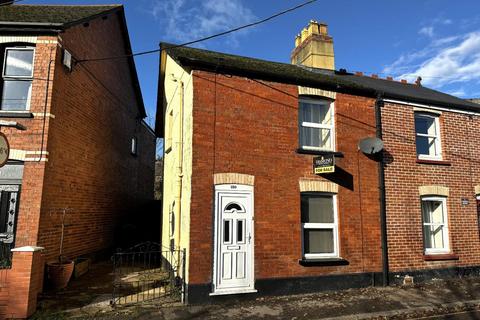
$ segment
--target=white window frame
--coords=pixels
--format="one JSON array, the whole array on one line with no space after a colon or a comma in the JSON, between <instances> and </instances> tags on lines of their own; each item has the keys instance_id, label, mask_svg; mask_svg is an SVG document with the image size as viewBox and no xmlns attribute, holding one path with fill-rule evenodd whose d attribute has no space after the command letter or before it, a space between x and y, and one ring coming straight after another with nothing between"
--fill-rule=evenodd
<instances>
[{"instance_id":1,"label":"white window frame","mask_svg":"<svg viewBox=\"0 0 480 320\"><path fill-rule=\"evenodd\" d=\"M306 98L299 98L299 127L313 128L322 129L330 129L331 148L322 147L306 146L302 144L300 130L299 131L299 140L300 148L305 150L328 151L336 151L335 126L335 112L334 101ZM303 103L316 104L321 105L328 106L330 110L331 114L331 123L332 124L328 125L317 123L301 121L300 116L301 104Z\"/></svg>"},{"instance_id":2,"label":"white window frame","mask_svg":"<svg viewBox=\"0 0 480 320\"><path fill-rule=\"evenodd\" d=\"M442 160L442 146L441 142L440 123L438 114L434 114L423 112L414 112L414 123L417 117L429 118L434 119L435 131L435 135L433 136L428 134L418 133L415 127L415 138L420 137L435 138L434 143L437 154L433 155L427 154L420 154L416 149L417 157L418 159L433 160ZM415 141L416 144L416 138Z\"/></svg>"},{"instance_id":3,"label":"white window frame","mask_svg":"<svg viewBox=\"0 0 480 320\"><path fill-rule=\"evenodd\" d=\"M316 196L314 195L323 196L332 196L333 206L334 223L305 223L301 222L301 228L302 250L302 255L304 259L312 259L335 258L339 258L339 250L338 227L337 199L337 195L335 194L323 192L306 192L300 195L302 196ZM306 229L314 230L319 229L333 229L333 246L334 252L330 253L306 253L304 243L304 230Z\"/></svg>"},{"instance_id":4,"label":"white window frame","mask_svg":"<svg viewBox=\"0 0 480 320\"><path fill-rule=\"evenodd\" d=\"M449 253L450 251L449 231L448 224L448 215L446 202L447 198L439 196L425 196L421 198L421 203L422 225L423 242L424 250L425 254L442 254ZM424 208L423 203L429 201L442 202L442 208L444 215L444 219L443 224L435 223L426 223L424 217ZM444 243L444 247L439 249L433 248L426 248L425 243L425 236L426 238L424 227L427 226L439 226L443 226L442 230L442 234Z\"/></svg>"},{"instance_id":5,"label":"white window frame","mask_svg":"<svg viewBox=\"0 0 480 320\"><path fill-rule=\"evenodd\" d=\"M33 80L35 64L36 49L35 47L25 46L18 47L12 46L14 47L5 47L4 54L2 70L2 83L9 80L11 81L20 80L31 80L32 84L29 91L25 108L25 110L4 110L0 109L0 111L5 112L10 112L15 113L22 112L30 110L32 90L33 88ZM8 76L5 74L7 63L6 65L7 59L7 53L9 50L24 51L33 51L33 57L32 61L31 76ZM0 94L3 94L3 88L2 91ZM1 100L1 95L0 98Z\"/></svg>"}]
</instances>

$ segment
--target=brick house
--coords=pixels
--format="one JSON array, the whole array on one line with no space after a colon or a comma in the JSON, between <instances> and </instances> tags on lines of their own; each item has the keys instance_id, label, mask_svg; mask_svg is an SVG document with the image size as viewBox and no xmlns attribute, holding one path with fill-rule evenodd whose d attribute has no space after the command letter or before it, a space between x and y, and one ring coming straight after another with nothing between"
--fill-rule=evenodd
<instances>
[{"instance_id":1,"label":"brick house","mask_svg":"<svg viewBox=\"0 0 480 320\"><path fill-rule=\"evenodd\" d=\"M458 256L454 266L476 266L479 240L473 188L465 177L466 157L430 158L430 143L439 133L421 131L432 126L432 120L442 112L440 123L457 135L448 147L465 155L466 122L473 113L480 112L478 105L414 84L348 73L345 69L335 70L333 44L326 25L312 21L296 38L290 64L280 63L167 44L162 44L156 130L157 135L165 138L162 242L165 247L186 249L186 270L182 276L187 284L187 299L189 303L202 302L231 294L280 294L385 284L413 271L425 277L428 271L452 270L450 258ZM463 191L471 203L463 208L450 233L457 246L439 249L435 243L441 240L432 229L445 227L446 221L423 222L422 217L438 219L439 213L432 211L449 191L457 197ZM359 141L371 141L384 140L383 152L372 153L359 150ZM335 159L334 172L314 174L314 163ZM456 171L455 180L448 180L451 171ZM460 232L468 226L470 233Z\"/></svg>"},{"instance_id":2,"label":"brick house","mask_svg":"<svg viewBox=\"0 0 480 320\"><path fill-rule=\"evenodd\" d=\"M64 256L71 259L109 249L114 243L114 234L123 218L137 206L153 199L155 136L143 120L146 116L133 58L94 62L75 62L83 59L127 55L131 51L123 7L118 5L104 6L62 6L2 5L0 9L0 60L2 65L0 123L1 131L8 139L11 148L8 163L0 169L0 243L2 247L0 278L0 317L25 318L35 310L37 293L42 289L44 262L57 260L59 254L61 209L68 208L64 246Z\"/></svg>"}]
</instances>

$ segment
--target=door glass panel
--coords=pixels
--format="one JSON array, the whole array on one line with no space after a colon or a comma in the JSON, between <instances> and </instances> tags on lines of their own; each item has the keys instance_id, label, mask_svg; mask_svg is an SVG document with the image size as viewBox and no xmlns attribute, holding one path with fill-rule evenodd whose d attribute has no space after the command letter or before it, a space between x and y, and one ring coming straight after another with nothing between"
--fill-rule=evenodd
<instances>
[{"instance_id":1,"label":"door glass panel","mask_svg":"<svg viewBox=\"0 0 480 320\"><path fill-rule=\"evenodd\" d=\"M333 229L304 229L304 248L306 254L319 253L334 253Z\"/></svg>"},{"instance_id":2,"label":"door glass panel","mask_svg":"<svg viewBox=\"0 0 480 320\"><path fill-rule=\"evenodd\" d=\"M224 239L224 243L230 243L231 241L231 220L224 220Z\"/></svg>"},{"instance_id":3,"label":"door glass panel","mask_svg":"<svg viewBox=\"0 0 480 320\"><path fill-rule=\"evenodd\" d=\"M243 243L245 239L245 230L244 226L245 224L245 220L237 220L237 242L239 243Z\"/></svg>"}]
</instances>

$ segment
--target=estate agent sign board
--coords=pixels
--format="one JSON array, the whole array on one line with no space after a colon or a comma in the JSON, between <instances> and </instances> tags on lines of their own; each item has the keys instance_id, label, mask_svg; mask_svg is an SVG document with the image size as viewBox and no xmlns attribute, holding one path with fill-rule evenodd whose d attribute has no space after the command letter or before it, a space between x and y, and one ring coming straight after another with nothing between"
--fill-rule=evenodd
<instances>
[{"instance_id":1,"label":"estate agent sign board","mask_svg":"<svg viewBox=\"0 0 480 320\"><path fill-rule=\"evenodd\" d=\"M317 157L313 158L313 162L314 174L333 173L335 170L335 158L333 154L328 154L330 155L324 155Z\"/></svg>"}]
</instances>

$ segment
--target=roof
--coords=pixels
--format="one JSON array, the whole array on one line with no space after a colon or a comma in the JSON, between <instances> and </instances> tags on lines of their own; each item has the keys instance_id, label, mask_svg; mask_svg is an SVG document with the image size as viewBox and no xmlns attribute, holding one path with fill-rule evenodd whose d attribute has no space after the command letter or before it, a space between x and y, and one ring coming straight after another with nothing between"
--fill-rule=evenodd
<instances>
[{"instance_id":1,"label":"roof","mask_svg":"<svg viewBox=\"0 0 480 320\"><path fill-rule=\"evenodd\" d=\"M114 13L118 13L121 27L121 31L125 44L125 54L129 56L132 52L123 6L121 5L4 5L0 7L0 33L10 32L32 34L46 34L63 32L67 28L101 17ZM131 73L132 82L135 92L141 117L146 117L146 113L134 60L130 55L127 60Z\"/></svg>"},{"instance_id":2,"label":"roof","mask_svg":"<svg viewBox=\"0 0 480 320\"><path fill-rule=\"evenodd\" d=\"M187 47L176 47L172 44L162 43L161 45L171 57L182 65L196 69L208 70L220 73L226 73L284 83L313 87L345 93L376 97L380 95L385 99L395 99L415 103L426 104L480 112L480 105L419 85L365 76L354 75L350 73L320 69L310 68L302 66L263 60Z\"/></svg>"},{"instance_id":3,"label":"roof","mask_svg":"<svg viewBox=\"0 0 480 320\"><path fill-rule=\"evenodd\" d=\"M122 7L121 5L5 5L0 7L0 26L27 26L58 27L63 28L89 20L101 15L109 13Z\"/></svg>"}]
</instances>

